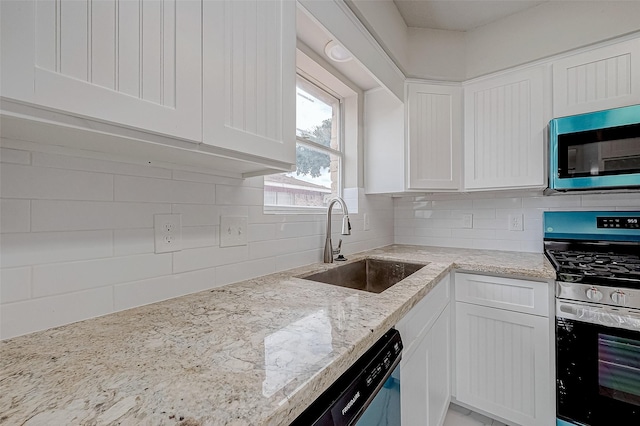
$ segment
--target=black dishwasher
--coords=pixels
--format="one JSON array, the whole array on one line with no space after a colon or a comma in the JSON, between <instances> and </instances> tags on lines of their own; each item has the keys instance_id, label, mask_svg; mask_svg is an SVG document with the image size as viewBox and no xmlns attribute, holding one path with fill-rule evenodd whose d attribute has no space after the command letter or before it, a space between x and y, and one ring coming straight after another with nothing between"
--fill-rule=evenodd
<instances>
[{"instance_id":1,"label":"black dishwasher","mask_svg":"<svg viewBox=\"0 0 640 426\"><path fill-rule=\"evenodd\" d=\"M373 424L383 426L395 426L400 424L400 407L399 364L403 347L399 331L392 329L383 336L295 420L290 426L368 426Z\"/></svg>"}]
</instances>

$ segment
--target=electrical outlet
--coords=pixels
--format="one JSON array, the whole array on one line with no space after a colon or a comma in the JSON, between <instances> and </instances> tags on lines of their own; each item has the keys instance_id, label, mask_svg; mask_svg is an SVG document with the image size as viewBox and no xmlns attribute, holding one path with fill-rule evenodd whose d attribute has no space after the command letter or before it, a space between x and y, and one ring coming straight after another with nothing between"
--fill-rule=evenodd
<instances>
[{"instance_id":1,"label":"electrical outlet","mask_svg":"<svg viewBox=\"0 0 640 426\"><path fill-rule=\"evenodd\" d=\"M220 221L220 247L226 247L247 245L247 217L221 216Z\"/></svg>"},{"instance_id":2,"label":"electrical outlet","mask_svg":"<svg viewBox=\"0 0 640 426\"><path fill-rule=\"evenodd\" d=\"M521 214L512 214L508 216L508 227L509 231L523 231L523 215Z\"/></svg>"},{"instance_id":3,"label":"electrical outlet","mask_svg":"<svg viewBox=\"0 0 640 426\"><path fill-rule=\"evenodd\" d=\"M462 228L472 228L473 226L473 215L471 214L463 214L462 217L463 221Z\"/></svg>"},{"instance_id":4,"label":"electrical outlet","mask_svg":"<svg viewBox=\"0 0 640 426\"><path fill-rule=\"evenodd\" d=\"M182 250L182 241L181 218L181 214L155 214L154 218L155 253L162 253L173 252Z\"/></svg>"},{"instance_id":5,"label":"electrical outlet","mask_svg":"<svg viewBox=\"0 0 640 426\"><path fill-rule=\"evenodd\" d=\"M368 231L370 228L370 220L369 215L368 213L364 213L363 216L363 229L364 231Z\"/></svg>"}]
</instances>

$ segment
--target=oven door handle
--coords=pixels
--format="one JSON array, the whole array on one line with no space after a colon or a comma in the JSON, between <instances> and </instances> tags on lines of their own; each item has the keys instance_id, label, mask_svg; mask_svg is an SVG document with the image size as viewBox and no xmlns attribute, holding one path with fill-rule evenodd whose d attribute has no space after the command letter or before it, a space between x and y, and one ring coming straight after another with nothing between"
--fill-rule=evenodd
<instances>
[{"instance_id":1,"label":"oven door handle","mask_svg":"<svg viewBox=\"0 0 640 426\"><path fill-rule=\"evenodd\" d=\"M581 303L559 299L556 299L556 317L615 328L621 328L636 331L640 331L640 311L635 309L631 309L615 307L605 305Z\"/></svg>"}]
</instances>

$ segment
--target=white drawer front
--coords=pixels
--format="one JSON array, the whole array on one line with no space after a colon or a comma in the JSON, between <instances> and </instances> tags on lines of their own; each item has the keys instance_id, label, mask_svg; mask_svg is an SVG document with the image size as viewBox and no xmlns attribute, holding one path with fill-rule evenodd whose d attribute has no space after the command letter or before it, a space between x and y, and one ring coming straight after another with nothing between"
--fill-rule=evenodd
<instances>
[{"instance_id":1,"label":"white drawer front","mask_svg":"<svg viewBox=\"0 0 640 426\"><path fill-rule=\"evenodd\" d=\"M459 301L514 311L544 316L549 316L549 283L516 279L471 274L455 273L455 300Z\"/></svg>"},{"instance_id":2,"label":"white drawer front","mask_svg":"<svg viewBox=\"0 0 640 426\"><path fill-rule=\"evenodd\" d=\"M405 354L411 345L420 335L424 331L428 331L438 317L438 316L449 300L450 288L450 276L447 275L415 306L395 325L400 333L405 347Z\"/></svg>"}]
</instances>

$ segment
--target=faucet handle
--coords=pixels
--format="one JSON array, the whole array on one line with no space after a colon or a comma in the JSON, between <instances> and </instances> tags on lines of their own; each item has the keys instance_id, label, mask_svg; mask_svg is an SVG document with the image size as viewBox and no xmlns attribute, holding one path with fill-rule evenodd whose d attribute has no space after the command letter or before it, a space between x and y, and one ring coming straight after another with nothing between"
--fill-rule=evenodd
<instances>
[{"instance_id":1,"label":"faucet handle","mask_svg":"<svg viewBox=\"0 0 640 426\"><path fill-rule=\"evenodd\" d=\"M341 250L342 240L341 238L337 247L337 248L332 251L332 254L339 254Z\"/></svg>"}]
</instances>

